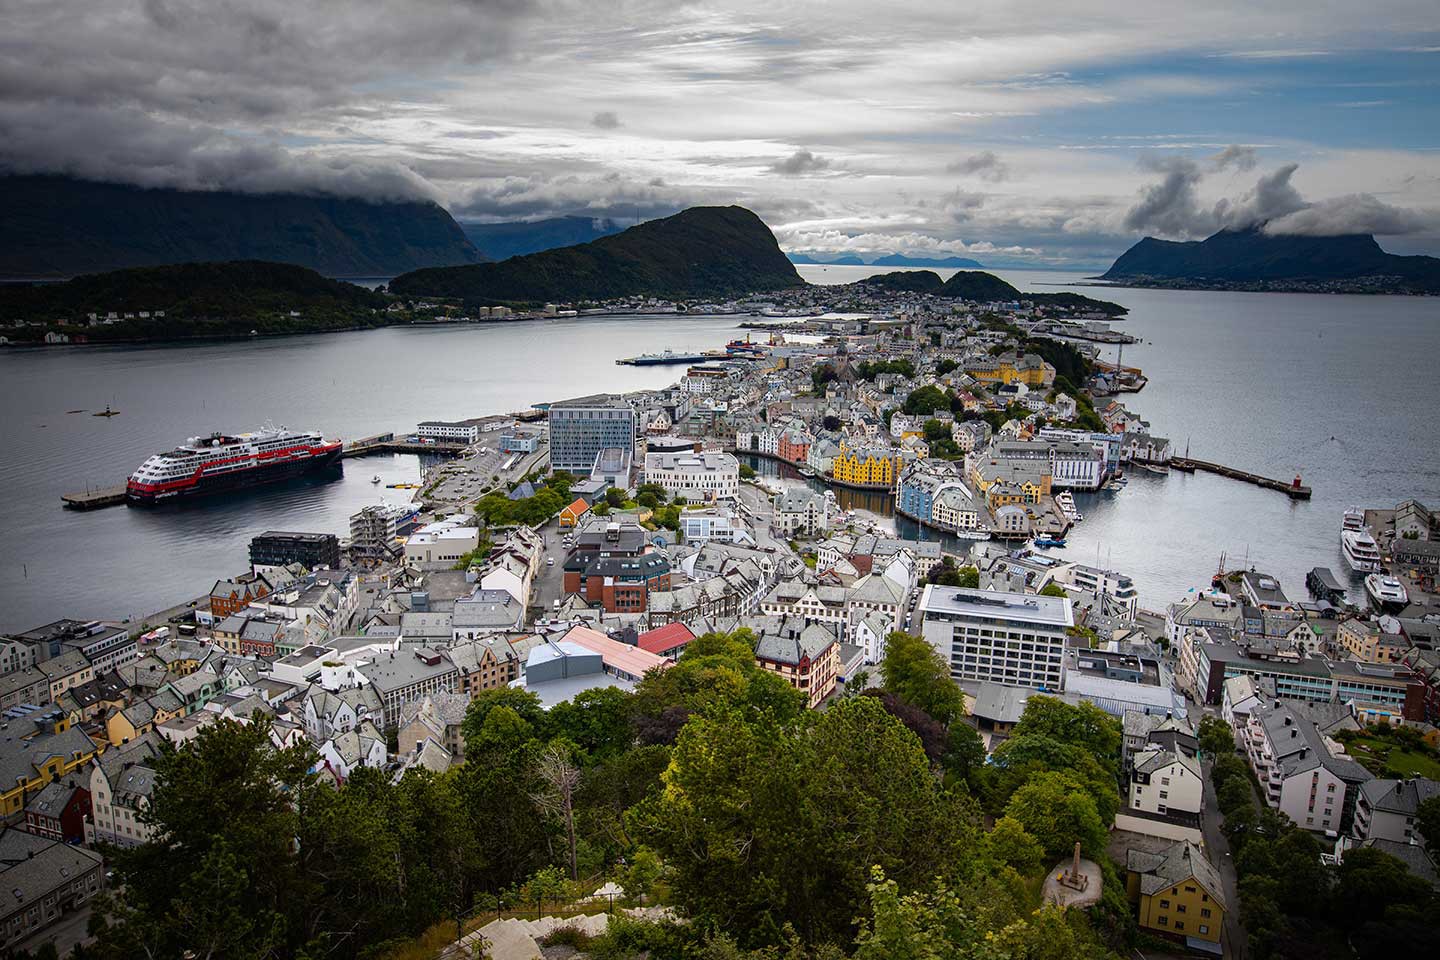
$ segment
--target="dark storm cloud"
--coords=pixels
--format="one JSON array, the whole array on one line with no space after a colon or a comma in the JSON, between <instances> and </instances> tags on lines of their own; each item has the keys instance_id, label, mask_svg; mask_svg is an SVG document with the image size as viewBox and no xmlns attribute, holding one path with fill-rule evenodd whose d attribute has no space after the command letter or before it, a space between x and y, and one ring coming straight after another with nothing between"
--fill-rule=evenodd
<instances>
[{"instance_id":1,"label":"dark storm cloud","mask_svg":"<svg viewBox=\"0 0 1440 960\"><path fill-rule=\"evenodd\" d=\"M1207 207L1199 200L1199 187L1206 176L1233 167L1238 170L1251 170L1258 161L1252 149L1232 145L1209 158L1205 165L1186 156L1166 156L1142 159L1140 169L1161 174L1161 179L1142 188L1140 198L1127 212L1122 223L1127 230L1172 237L1201 237L1220 229L1240 230L1261 227L1268 233L1320 236L1355 234L1401 235L1440 229L1436 216L1389 205L1370 194L1356 194L1310 202L1291 182L1300 165L1289 162L1259 177L1253 186L1238 199L1222 198Z\"/></svg>"},{"instance_id":2,"label":"dark storm cloud","mask_svg":"<svg viewBox=\"0 0 1440 960\"><path fill-rule=\"evenodd\" d=\"M1003 181L1009 177L1009 169L1002 159L992 151L987 150L946 165L946 172L967 175L977 175L982 179L993 182Z\"/></svg>"},{"instance_id":3,"label":"dark storm cloud","mask_svg":"<svg viewBox=\"0 0 1440 960\"><path fill-rule=\"evenodd\" d=\"M613 111L602 111L594 114L591 121L591 125L599 129L606 130L610 130L615 129L621 126L621 122L617 113Z\"/></svg>"},{"instance_id":4,"label":"dark storm cloud","mask_svg":"<svg viewBox=\"0 0 1440 960\"><path fill-rule=\"evenodd\" d=\"M219 5L201 0L112 0L99 6L76 0L13 0L6 4L6 28L0 35L0 170L59 173L152 186L263 192L282 190L334 193L378 199L434 197L439 191L396 160L304 149L310 129L328 140L345 128L345 118L382 107L384 85L411 82L418 69L500 55L510 26L532 5L518 0L472 0L468 2L373 0L360 4L330 0L257 0ZM265 130L284 130L290 137L265 136Z\"/></svg>"},{"instance_id":5,"label":"dark storm cloud","mask_svg":"<svg viewBox=\"0 0 1440 960\"><path fill-rule=\"evenodd\" d=\"M771 172L784 176L801 176L826 169L830 166L830 161L826 158L818 156L807 149L799 149L789 156L773 163L770 167Z\"/></svg>"}]
</instances>

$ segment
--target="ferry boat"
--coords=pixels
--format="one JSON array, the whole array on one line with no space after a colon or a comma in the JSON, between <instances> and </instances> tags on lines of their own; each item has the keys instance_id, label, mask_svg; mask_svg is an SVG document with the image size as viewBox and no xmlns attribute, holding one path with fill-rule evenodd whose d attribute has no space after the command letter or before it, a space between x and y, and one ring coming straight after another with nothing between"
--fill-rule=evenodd
<instances>
[{"instance_id":1,"label":"ferry boat","mask_svg":"<svg viewBox=\"0 0 1440 960\"><path fill-rule=\"evenodd\" d=\"M1407 606L1409 601L1407 590L1399 580L1393 577L1378 573L1367 575L1364 582L1365 590L1373 605L1382 612L1399 612Z\"/></svg>"},{"instance_id":2,"label":"ferry boat","mask_svg":"<svg viewBox=\"0 0 1440 960\"><path fill-rule=\"evenodd\" d=\"M744 340L736 339L727 342L725 349L727 354L734 355L763 356L766 352L765 346L752 342L748 337Z\"/></svg>"},{"instance_id":3,"label":"ferry boat","mask_svg":"<svg viewBox=\"0 0 1440 960\"><path fill-rule=\"evenodd\" d=\"M317 431L296 431L268 426L256 431L231 435L216 432L205 438L193 437L178 448L151 456L127 479L126 499L132 504L150 504L182 497L213 494L282 480L334 466L339 462L342 444L337 440L328 441Z\"/></svg>"},{"instance_id":4,"label":"ferry boat","mask_svg":"<svg viewBox=\"0 0 1440 960\"><path fill-rule=\"evenodd\" d=\"M1364 531L1344 530L1342 534L1342 551L1353 570L1363 573L1379 572L1381 559L1378 546L1372 537Z\"/></svg>"}]
</instances>

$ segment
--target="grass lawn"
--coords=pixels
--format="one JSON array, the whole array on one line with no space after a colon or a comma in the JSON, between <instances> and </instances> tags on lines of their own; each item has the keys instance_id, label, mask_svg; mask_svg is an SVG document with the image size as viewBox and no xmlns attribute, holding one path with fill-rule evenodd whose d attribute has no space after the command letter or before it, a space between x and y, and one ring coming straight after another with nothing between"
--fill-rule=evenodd
<instances>
[{"instance_id":1,"label":"grass lawn","mask_svg":"<svg viewBox=\"0 0 1440 960\"><path fill-rule=\"evenodd\" d=\"M1400 748L1396 745L1372 738L1363 737L1350 740L1346 748L1355 759L1378 776L1401 778L1418 776L1440 781L1440 761L1429 755Z\"/></svg>"}]
</instances>

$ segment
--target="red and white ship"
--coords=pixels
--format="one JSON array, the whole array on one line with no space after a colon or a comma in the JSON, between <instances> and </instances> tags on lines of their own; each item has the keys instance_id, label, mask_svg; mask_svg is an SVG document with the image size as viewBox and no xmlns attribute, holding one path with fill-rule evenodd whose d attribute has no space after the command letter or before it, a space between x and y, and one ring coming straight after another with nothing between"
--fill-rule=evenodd
<instances>
[{"instance_id":1,"label":"red and white ship","mask_svg":"<svg viewBox=\"0 0 1440 960\"><path fill-rule=\"evenodd\" d=\"M150 504L174 498L217 493L288 479L314 471L333 467L338 463L342 446L341 441L327 441L316 431L295 431L267 426L257 431L230 435L216 433L204 438L192 438L176 449L150 456L127 480L127 498L130 503Z\"/></svg>"}]
</instances>

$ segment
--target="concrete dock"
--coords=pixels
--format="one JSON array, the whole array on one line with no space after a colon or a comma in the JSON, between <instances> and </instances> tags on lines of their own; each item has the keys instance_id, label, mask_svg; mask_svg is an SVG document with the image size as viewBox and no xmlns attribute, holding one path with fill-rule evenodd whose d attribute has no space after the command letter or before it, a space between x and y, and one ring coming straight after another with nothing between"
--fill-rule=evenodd
<instances>
[{"instance_id":1,"label":"concrete dock","mask_svg":"<svg viewBox=\"0 0 1440 960\"><path fill-rule=\"evenodd\" d=\"M1172 469L1188 472L1203 471L1253 484L1254 485L1283 492L1293 500L1310 500L1312 491L1310 487L1301 484L1298 474L1292 483L1270 478L1211 462L1185 457L1173 457L1168 463Z\"/></svg>"},{"instance_id":2,"label":"concrete dock","mask_svg":"<svg viewBox=\"0 0 1440 960\"><path fill-rule=\"evenodd\" d=\"M77 510L89 510L125 504L126 497L126 486L121 484L116 486L100 488L93 490L62 495L62 503L65 508Z\"/></svg>"}]
</instances>

